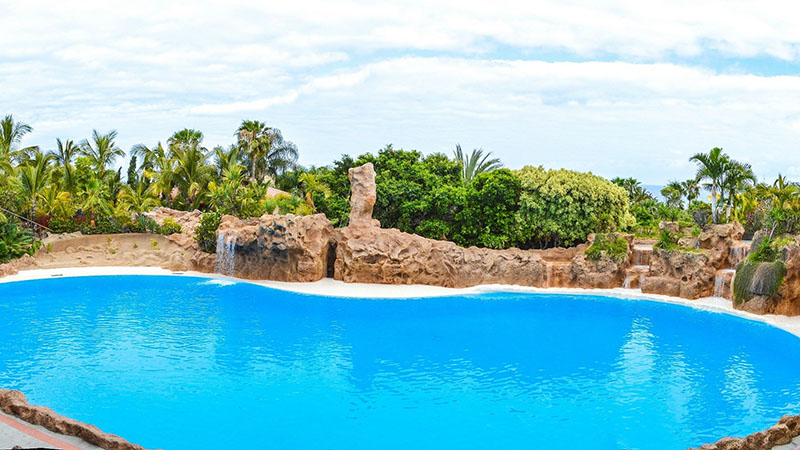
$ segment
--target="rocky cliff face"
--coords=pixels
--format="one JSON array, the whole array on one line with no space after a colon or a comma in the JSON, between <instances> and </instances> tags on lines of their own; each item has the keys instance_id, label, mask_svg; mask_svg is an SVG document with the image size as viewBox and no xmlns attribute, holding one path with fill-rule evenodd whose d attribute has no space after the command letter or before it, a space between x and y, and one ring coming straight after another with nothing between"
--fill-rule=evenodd
<instances>
[{"instance_id":1,"label":"rocky cliff face","mask_svg":"<svg viewBox=\"0 0 800 450\"><path fill-rule=\"evenodd\" d=\"M218 244L216 259L216 271L241 278L301 282L316 281L326 277L329 248L334 228L323 214L308 216L289 215L265 215L257 219L241 220L233 216L224 216L217 232ZM208 264L208 261L198 261L199 264Z\"/></svg>"},{"instance_id":2,"label":"rocky cliff face","mask_svg":"<svg viewBox=\"0 0 800 450\"><path fill-rule=\"evenodd\" d=\"M740 241L744 231L742 226L737 222L727 224L713 225L701 234L697 240L699 252L691 252L678 249L674 250L654 249L653 253L650 258L650 270L641 285L642 292L682 297L692 299L713 295L714 291L715 277L716 271L727 267L731 247Z\"/></svg>"},{"instance_id":3,"label":"rocky cliff face","mask_svg":"<svg viewBox=\"0 0 800 450\"><path fill-rule=\"evenodd\" d=\"M477 248L462 248L451 242L429 239L391 229L382 229L371 226L350 226L335 231L336 259L334 269L334 278L347 282L393 284L421 284L460 288L483 284L514 284L540 287L545 285L545 263L535 252L516 249L496 250Z\"/></svg>"}]
</instances>

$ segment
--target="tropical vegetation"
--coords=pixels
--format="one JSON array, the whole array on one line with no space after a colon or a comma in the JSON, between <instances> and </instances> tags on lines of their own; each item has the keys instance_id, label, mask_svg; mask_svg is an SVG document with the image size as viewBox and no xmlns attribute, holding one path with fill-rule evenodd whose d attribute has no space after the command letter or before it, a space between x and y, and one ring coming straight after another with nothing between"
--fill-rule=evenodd
<instances>
[{"instance_id":1,"label":"tropical vegetation","mask_svg":"<svg viewBox=\"0 0 800 450\"><path fill-rule=\"evenodd\" d=\"M692 178L667 183L658 199L634 178L605 179L592 174L530 166L517 170L504 169L501 161L482 149L466 152L457 144L450 155L387 147L354 157L345 154L327 166L305 167L298 165L299 149L278 130L258 120L244 120L233 133L230 146L206 148L202 131L188 128L176 131L161 142L134 145L127 152L118 145L118 132L93 130L87 139L57 139L49 149L22 145L32 127L8 114L0 122L0 183L7 187L0 192L0 229L3 234L0 259L33 251L36 236L43 231L97 233L141 232L170 234L181 230L176 223L157 224L141 214L159 206L204 212L196 239L208 252L215 248L215 231L225 213L248 219L268 213L325 214L335 227L347 226L349 213L349 169L370 162L376 167L377 198L374 215L384 227L455 242L462 246L538 248L573 245L585 241L591 232L610 236L615 232L631 232L658 238L662 221L677 222L682 233L696 233L709 224L738 220L749 231L764 229L774 236L800 231L800 186L780 175L773 184L758 182L750 165L733 159L719 147L689 157L698 169ZM614 250L616 242L600 239L595 248L597 254ZM664 246L674 246L678 235L661 236Z\"/></svg>"}]
</instances>

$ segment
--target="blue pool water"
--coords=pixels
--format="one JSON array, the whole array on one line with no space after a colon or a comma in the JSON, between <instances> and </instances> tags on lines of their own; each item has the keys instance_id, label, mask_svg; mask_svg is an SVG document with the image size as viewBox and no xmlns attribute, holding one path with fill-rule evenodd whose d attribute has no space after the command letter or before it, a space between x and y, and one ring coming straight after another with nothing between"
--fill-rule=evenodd
<instances>
[{"instance_id":1,"label":"blue pool water","mask_svg":"<svg viewBox=\"0 0 800 450\"><path fill-rule=\"evenodd\" d=\"M442 448L683 449L730 435L744 435L771 426L783 413L800 413L800 338L763 324L674 305L594 296L501 294L411 300L345 299L293 294L244 283L225 285L199 278L168 276L116 276L56 279L0 284L0 387L22 390L32 403L44 405L145 446L169 450L211 448L361 449L388 448L438 449Z\"/></svg>"}]
</instances>

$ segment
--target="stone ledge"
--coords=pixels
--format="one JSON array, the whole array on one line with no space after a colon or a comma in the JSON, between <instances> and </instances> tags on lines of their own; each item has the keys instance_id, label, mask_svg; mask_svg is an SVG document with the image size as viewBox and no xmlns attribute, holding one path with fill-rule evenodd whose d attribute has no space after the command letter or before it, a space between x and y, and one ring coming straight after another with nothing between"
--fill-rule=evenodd
<instances>
[{"instance_id":1,"label":"stone ledge","mask_svg":"<svg viewBox=\"0 0 800 450\"><path fill-rule=\"evenodd\" d=\"M97 427L74 420L58 414L47 407L30 405L21 391L0 389L0 410L5 412L29 423L42 426L53 432L82 439L86 442L110 450L145 450L140 446L129 442L118 436L103 432Z\"/></svg>"},{"instance_id":2,"label":"stone ledge","mask_svg":"<svg viewBox=\"0 0 800 450\"><path fill-rule=\"evenodd\" d=\"M738 438L726 437L712 444L705 444L696 450L772 450L774 447L790 443L795 437L800 436L800 416L785 416L780 419L778 423L766 430L754 433L744 438Z\"/></svg>"}]
</instances>

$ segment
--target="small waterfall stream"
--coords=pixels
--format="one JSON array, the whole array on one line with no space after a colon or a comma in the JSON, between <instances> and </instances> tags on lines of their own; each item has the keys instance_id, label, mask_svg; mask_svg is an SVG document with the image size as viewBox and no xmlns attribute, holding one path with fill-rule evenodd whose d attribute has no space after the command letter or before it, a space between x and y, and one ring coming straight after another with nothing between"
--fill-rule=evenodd
<instances>
[{"instance_id":1,"label":"small waterfall stream","mask_svg":"<svg viewBox=\"0 0 800 450\"><path fill-rule=\"evenodd\" d=\"M226 233L219 233L217 237L216 254L215 271L218 273L229 276L234 276L235 254L235 250L236 236L232 234L231 236L226 237Z\"/></svg>"}]
</instances>

